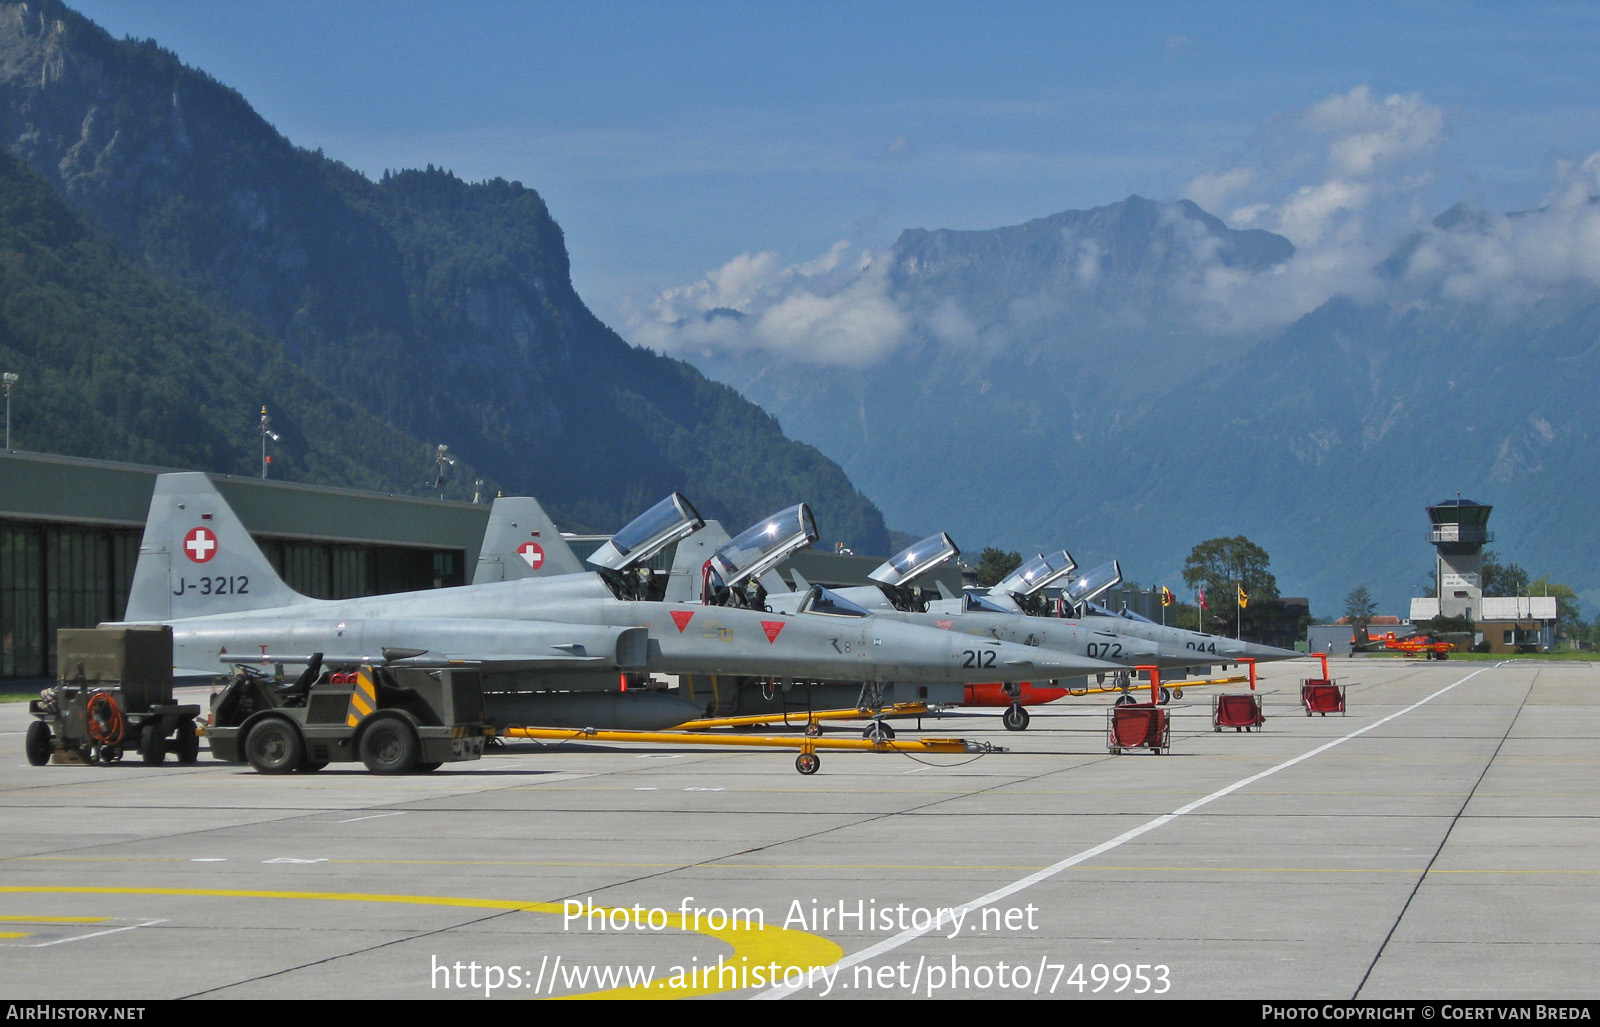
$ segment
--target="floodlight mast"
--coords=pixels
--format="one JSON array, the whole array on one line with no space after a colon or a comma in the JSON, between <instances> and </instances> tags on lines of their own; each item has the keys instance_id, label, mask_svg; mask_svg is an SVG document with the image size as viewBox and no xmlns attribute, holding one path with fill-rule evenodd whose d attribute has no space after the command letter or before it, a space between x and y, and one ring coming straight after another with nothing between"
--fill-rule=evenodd
<instances>
[{"instance_id":1,"label":"floodlight mast","mask_svg":"<svg viewBox=\"0 0 1600 1027\"><path fill-rule=\"evenodd\" d=\"M3 372L3 383L6 409L5 420L5 451L11 451L11 399L13 386L19 381L19 374L12 372Z\"/></svg>"},{"instance_id":2,"label":"floodlight mast","mask_svg":"<svg viewBox=\"0 0 1600 1027\"><path fill-rule=\"evenodd\" d=\"M267 406L263 405L260 413L259 430L261 449L261 478L267 479L270 465L270 458L267 453L267 441L278 442L281 436L271 430L271 420L269 416Z\"/></svg>"}]
</instances>

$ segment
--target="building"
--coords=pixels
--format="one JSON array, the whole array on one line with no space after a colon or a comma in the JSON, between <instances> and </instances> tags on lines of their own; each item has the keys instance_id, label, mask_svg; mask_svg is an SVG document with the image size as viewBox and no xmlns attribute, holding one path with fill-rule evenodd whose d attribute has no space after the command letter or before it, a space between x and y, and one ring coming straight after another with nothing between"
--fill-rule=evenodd
<instances>
[{"instance_id":1,"label":"building","mask_svg":"<svg viewBox=\"0 0 1600 1027\"><path fill-rule=\"evenodd\" d=\"M64 627L85 627L122 618L156 475L169 469L32 453L0 452L0 678L47 679L55 674L55 631ZM317 598L343 598L464 583L476 561L488 515L488 506L217 475L211 478L284 579L299 592Z\"/></svg>"}]
</instances>

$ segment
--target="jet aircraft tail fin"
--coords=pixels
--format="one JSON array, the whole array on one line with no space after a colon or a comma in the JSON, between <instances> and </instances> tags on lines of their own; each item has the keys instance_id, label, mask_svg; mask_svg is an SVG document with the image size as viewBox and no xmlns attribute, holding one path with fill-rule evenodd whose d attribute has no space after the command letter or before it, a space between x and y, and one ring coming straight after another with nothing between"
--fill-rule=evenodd
<instances>
[{"instance_id":1,"label":"jet aircraft tail fin","mask_svg":"<svg viewBox=\"0 0 1600 1027\"><path fill-rule=\"evenodd\" d=\"M205 473L193 472L158 475L133 578L125 621L147 622L278 607L307 600L284 583Z\"/></svg>"},{"instance_id":2,"label":"jet aircraft tail fin","mask_svg":"<svg viewBox=\"0 0 1600 1027\"><path fill-rule=\"evenodd\" d=\"M529 497L500 497L493 502L472 584L479 584L532 577L583 572L587 570L578 559L536 499Z\"/></svg>"},{"instance_id":3,"label":"jet aircraft tail fin","mask_svg":"<svg viewBox=\"0 0 1600 1027\"><path fill-rule=\"evenodd\" d=\"M702 567L716 550L731 540L719 521L707 521L703 527L678 542L664 598L665 602L690 603L702 599Z\"/></svg>"}]
</instances>

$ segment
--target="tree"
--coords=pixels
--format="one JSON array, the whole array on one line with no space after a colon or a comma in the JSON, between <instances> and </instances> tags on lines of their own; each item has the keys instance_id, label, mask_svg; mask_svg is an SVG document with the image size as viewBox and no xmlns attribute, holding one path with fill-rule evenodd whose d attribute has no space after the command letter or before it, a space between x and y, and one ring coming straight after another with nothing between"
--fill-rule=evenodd
<instances>
[{"instance_id":1,"label":"tree","mask_svg":"<svg viewBox=\"0 0 1600 1027\"><path fill-rule=\"evenodd\" d=\"M1482 575L1481 586L1484 595L1496 597L1512 597L1529 595L1529 574L1517 564L1500 564L1497 553L1486 549L1482 555Z\"/></svg>"},{"instance_id":2,"label":"tree","mask_svg":"<svg viewBox=\"0 0 1600 1027\"><path fill-rule=\"evenodd\" d=\"M1007 552L990 546L981 552L976 569L978 582L985 587L996 585L1008 574L1022 564L1021 553L1014 551Z\"/></svg>"},{"instance_id":3,"label":"tree","mask_svg":"<svg viewBox=\"0 0 1600 1027\"><path fill-rule=\"evenodd\" d=\"M1181 573L1185 582L1192 591L1202 586L1206 589L1208 605L1216 612L1232 605L1235 583L1244 589L1251 603L1276 601L1279 597L1276 579L1269 571L1270 557L1266 551L1243 536L1211 539L1194 546Z\"/></svg>"},{"instance_id":4,"label":"tree","mask_svg":"<svg viewBox=\"0 0 1600 1027\"><path fill-rule=\"evenodd\" d=\"M1367 585L1363 583L1355 587L1346 597L1344 611L1345 618L1355 627L1364 628L1369 624L1377 609L1377 603L1372 597Z\"/></svg>"},{"instance_id":5,"label":"tree","mask_svg":"<svg viewBox=\"0 0 1600 1027\"><path fill-rule=\"evenodd\" d=\"M1266 551L1243 536L1215 538L1196 545L1191 551L1182 572L1185 583L1193 591L1204 588L1210 618L1234 622L1242 634L1256 612L1279 598L1276 580L1268 569L1270 558ZM1236 588L1242 588L1248 597L1249 607L1240 612L1236 605Z\"/></svg>"},{"instance_id":6,"label":"tree","mask_svg":"<svg viewBox=\"0 0 1600 1027\"><path fill-rule=\"evenodd\" d=\"M1528 584L1526 595L1552 596L1557 598L1557 633L1564 637L1577 637L1583 625L1579 600L1575 590L1567 585L1550 581L1547 574Z\"/></svg>"}]
</instances>

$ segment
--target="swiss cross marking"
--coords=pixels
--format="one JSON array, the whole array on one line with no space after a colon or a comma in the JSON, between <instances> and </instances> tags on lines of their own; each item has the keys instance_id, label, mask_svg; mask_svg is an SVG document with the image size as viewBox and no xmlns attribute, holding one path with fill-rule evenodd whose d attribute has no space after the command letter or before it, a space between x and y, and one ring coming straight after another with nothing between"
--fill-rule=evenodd
<instances>
[{"instance_id":1,"label":"swiss cross marking","mask_svg":"<svg viewBox=\"0 0 1600 1027\"><path fill-rule=\"evenodd\" d=\"M183 545L183 550L190 560L197 563L206 563L216 555L218 544L215 534L205 527L196 527L186 535Z\"/></svg>"}]
</instances>

